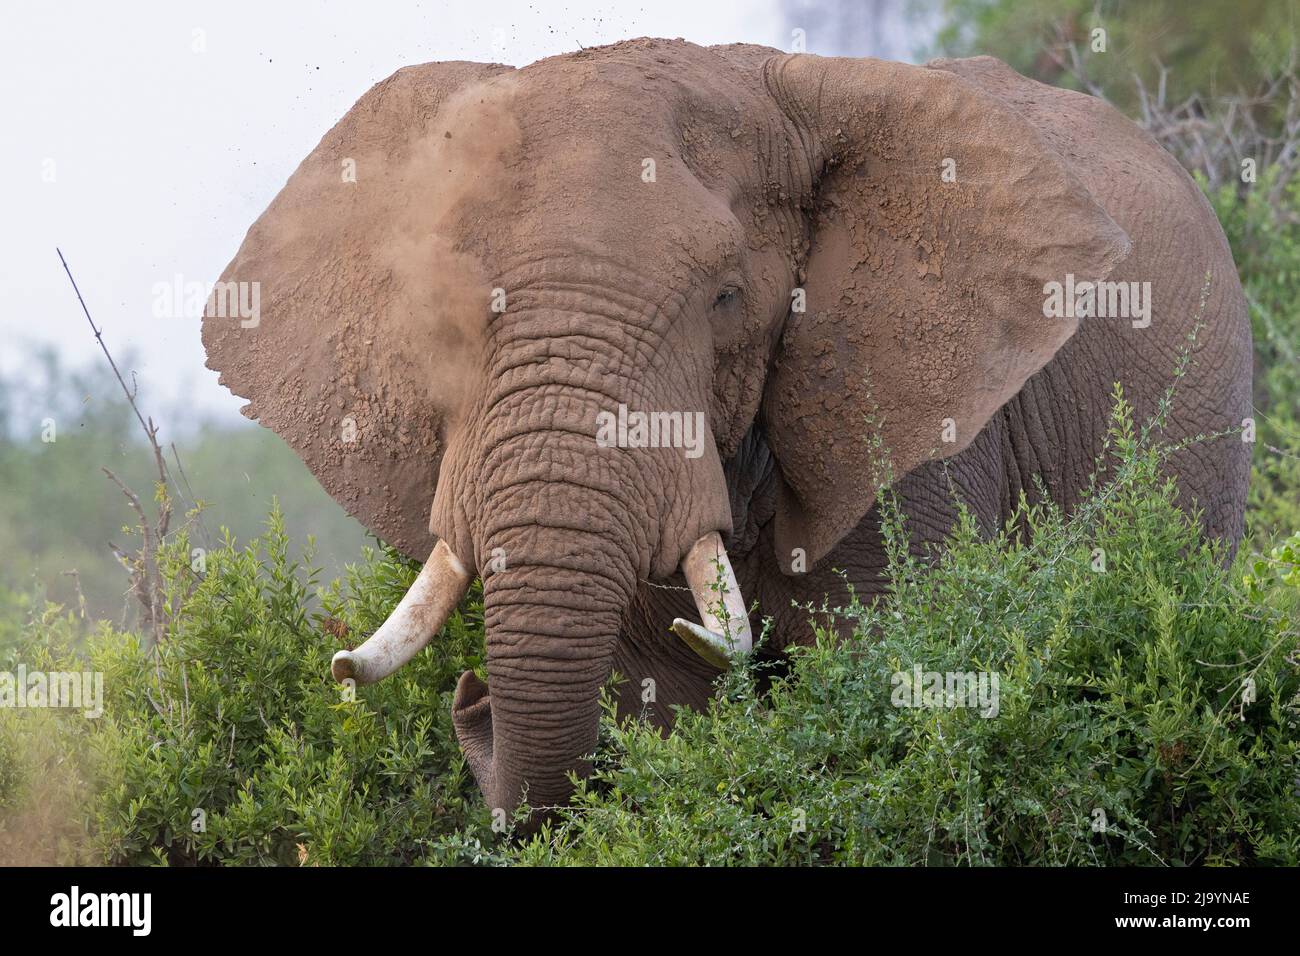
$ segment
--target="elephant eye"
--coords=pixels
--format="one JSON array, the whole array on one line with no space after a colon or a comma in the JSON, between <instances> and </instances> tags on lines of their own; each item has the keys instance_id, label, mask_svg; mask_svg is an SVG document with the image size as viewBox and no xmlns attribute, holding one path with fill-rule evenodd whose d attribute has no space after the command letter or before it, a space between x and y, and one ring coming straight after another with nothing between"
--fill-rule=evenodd
<instances>
[{"instance_id":1,"label":"elephant eye","mask_svg":"<svg viewBox=\"0 0 1300 956\"><path fill-rule=\"evenodd\" d=\"M714 302L714 308L720 308L728 306L737 300L739 294L738 289L732 286L727 286L719 290Z\"/></svg>"}]
</instances>

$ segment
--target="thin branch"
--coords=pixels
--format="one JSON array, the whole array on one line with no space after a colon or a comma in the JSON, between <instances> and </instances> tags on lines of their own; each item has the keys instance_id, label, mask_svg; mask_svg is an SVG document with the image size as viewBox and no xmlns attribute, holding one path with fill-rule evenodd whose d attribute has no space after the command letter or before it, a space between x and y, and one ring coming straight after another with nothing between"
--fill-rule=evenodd
<instances>
[{"instance_id":1,"label":"thin branch","mask_svg":"<svg viewBox=\"0 0 1300 956\"><path fill-rule=\"evenodd\" d=\"M159 557L170 530L172 513L171 478L162 448L158 440L159 425L142 413L137 402L139 383L133 371L129 386L106 344L101 329L95 324L68 264L60 249L55 248L92 332L111 368L149 444L157 474L154 498L157 505L156 519L151 523L141 498L107 467L102 471L122 492L138 519L142 543L135 555L128 555L110 541L109 546L128 572L130 593L134 593L142 608L150 647L156 649L165 635L165 618L169 611ZM173 452L180 470L180 459L173 444ZM160 663L155 656L155 665L160 668Z\"/></svg>"},{"instance_id":2,"label":"thin branch","mask_svg":"<svg viewBox=\"0 0 1300 956\"><path fill-rule=\"evenodd\" d=\"M89 312L83 297L66 261L60 249L56 247L56 251L82 308L89 325L146 436L154 450L161 480L165 482L167 478L165 464L156 440L157 428L153 424L151 419L147 421L140 411L135 400L135 393L138 389L138 382L134 391L128 387L117 365L103 340L102 332L95 324Z\"/></svg>"},{"instance_id":3,"label":"thin branch","mask_svg":"<svg viewBox=\"0 0 1300 956\"><path fill-rule=\"evenodd\" d=\"M199 504L183 466L176 446L173 441L170 446L174 460L186 494L189 499L196 522L203 537L205 546L211 548L211 540L199 509Z\"/></svg>"}]
</instances>

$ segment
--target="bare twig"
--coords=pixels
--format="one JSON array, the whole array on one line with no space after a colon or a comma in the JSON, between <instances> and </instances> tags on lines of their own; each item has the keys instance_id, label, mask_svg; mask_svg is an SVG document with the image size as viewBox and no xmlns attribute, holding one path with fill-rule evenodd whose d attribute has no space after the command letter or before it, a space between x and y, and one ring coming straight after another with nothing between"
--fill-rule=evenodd
<instances>
[{"instance_id":1,"label":"bare twig","mask_svg":"<svg viewBox=\"0 0 1300 956\"><path fill-rule=\"evenodd\" d=\"M206 547L211 548L211 540L206 526L203 522L198 500L194 493L181 461L176 445L173 441L170 446L175 463L186 493L189 498L193 518L199 529Z\"/></svg>"},{"instance_id":2,"label":"bare twig","mask_svg":"<svg viewBox=\"0 0 1300 956\"><path fill-rule=\"evenodd\" d=\"M105 474L122 492L137 515L142 536L140 551L133 557L127 555L110 542L110 546L130 572L131 590L140 602L145 612L144 627L151 633L153 644L157 644L161 638L161 623L159 609L161 598L161 582L156 560L157 548L162 539L155 538L139 497L107 467L101 469Z\"/></svg>"},{"instance_id":3,"label":"bare twig","mask_svg":"<svg viewBox=\"0 0 1300 956\"><path fill-rule=\"evenodd\" d=\"M1259 173L1270 167L1277 168L1266 199L1278 223L1293 223L1297 220L1284 201L1284 192L1300 172L1300 72L1297 68L1297 51L1293 49L1288 64L1264 82L1257 92L1204 96L1196 94L1173 106L1166 102L1168 70L1157 61L1160 82L1154 93L1134 74L1140 124L1187 169L1200 173L1212 189L1232 184L1243 190L1248 187L1241 177L1243 160L1251 159Z\"/></svg>"},{"instance_id":4,"label":"bare twig","mask_svg":"<svg viewBox=\"0 0 1300 956\"><path fill-rule=\"evenodd\" d=\"M141 545L135 555L129 555L110 541L109 546L128 572L130 584L129 591L135 595L143 611L143 626L152 649L161 644L165 631L166 602L163 577L158 564L159 553L170 530L172 513L171 478L158 437L159 427L142 413L137 403L138 383L133 372L129 386L105 342L102 331L95 323L65 258L60 250L55 248L92 332L108 362L148 442L157 474L154 498L157 506L157 514L151 522L140 497L108 468L103 468L104 473L122 492L137 517L141 535ZM180 469L180 461L173 444L173 453Z\"/></svg>"},{"instance_id":5,"label":"bare twig","mask_svg":"<svg viewBox=\"0 0 1300 956\"><path fill-rule=\"evenodd\" d=\"M128 387L117 365L103 340L102 332L94 323L79 288L61 251L56 246L56 251L67 274L92 331L121 387L154 452L155 460L159 473L159 480L166 483L168 479L165 462L160 448L156 440L157 428L150 419L145 419L135 401L138 385L133 389Z\"/></svg>"},{"instance_id":6,"label":"bare twig","mask_svg":"<svg viewBox=\"0 0 1300 956\"><path fill-rule=\"evenodd\" d=\"M1227 94L1213 90L1194 94L1176 105L1168 102L1170 69L1158 59L1152 59L1156 72L1155 88L1151 90L1138 72L1133 72L1138 122L1188 170L1199 172L1214 189L1233 184L1243 193L1248 186L1241 178L1243 160L1252 159L1258 172L1277 167L1266 198L1277 222L1291 224L1298 220L1284 201L1284 192L1300 171L1300 50L1293 47L1288 62L1253 90ZM1101 58L1092 55L1083 26L1075 15L1055 21L1051 34L1043 38L1039 71L1054 82L1068 75L1077 88L1105 99L1104 85L1093 72ZM1106 55L1109 61L1124 54L1124 49ZM1094 6L1093 20L1100 21L1100 6Z\"/></svg>"}]
</instances>

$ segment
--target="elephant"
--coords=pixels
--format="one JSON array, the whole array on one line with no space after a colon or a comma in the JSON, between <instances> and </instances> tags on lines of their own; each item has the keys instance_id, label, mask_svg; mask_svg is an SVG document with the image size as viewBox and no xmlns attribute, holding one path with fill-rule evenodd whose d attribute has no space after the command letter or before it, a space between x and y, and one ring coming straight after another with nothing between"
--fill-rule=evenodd
<instances>
[{"instance_id":1,"label":"elephant","mask_svg":"<svg viewBox=\"0 0 1300 956\"><path fill-rule=\"evenodd\" d=\"M1141 416L1151 415L1174 379L1180 349L1191 349L1163 433L1171 442L1232 431L1250 414L1252 345L1245 302L1224 233L1195 183L1147 133L1100 99L1035 83L994 58L942 59L922 65L642 38L543 59L527 66L442 61L404 68L370 89L310 153L248 232L220 283L258 283L261 306L254 321L207 311L201 328L209 366L247 404L242 411L280 434L350 515L424 568L390 617L363 645L335 655L333 676L363 684L388 676L434 639L476 575L482 580L487 681L467 670L455 689L452 724L489 808L562 806L596 747L602 689L618 673L617 708L668 729L677 706L705 707L725 666L747 652L777 659L815 637L807 606L836 607L850 586L868 599L887 590L878 474L893 484L917 553L943 545L962 504L990 535L1011 518L1021 497L1075 509L1104 450L1114 382ZM1177 483L1178 504L1231 554L1242 536L1250 446L1231 436L1181 446L1164 466Z\"/></svg>"}]
</instances>

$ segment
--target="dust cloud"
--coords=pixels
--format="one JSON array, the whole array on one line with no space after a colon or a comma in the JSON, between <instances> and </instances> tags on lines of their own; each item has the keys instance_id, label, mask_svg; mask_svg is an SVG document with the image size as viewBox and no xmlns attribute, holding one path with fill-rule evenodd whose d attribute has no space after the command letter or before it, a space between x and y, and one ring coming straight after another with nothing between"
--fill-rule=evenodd
<instances>
[{"instance_id":1,"label":"dust cloud","mask_svg":"<svg viewBox=\"0 0 1300 956\"><path fill-rule=\"evenodd\" d=\"M521 137L515 111L515 77L507 73L459 91L448 98L422 139L413 145L409 159L393 178L402 205L396 210L390 242L376 253L376 265L391 272L397 288L388 318L393 348L425 348L415 359L439 404L453 420L464 408L478 382L482 346L497 284L478 254L468 249L481 234L494 228L490 211L513 188L511 158L518 154Z\"/></svg>"}]
</instances>

